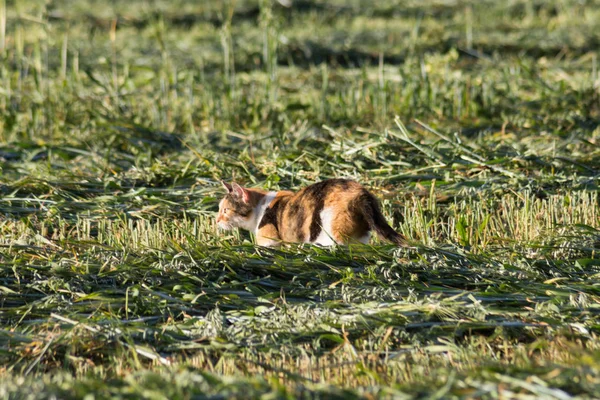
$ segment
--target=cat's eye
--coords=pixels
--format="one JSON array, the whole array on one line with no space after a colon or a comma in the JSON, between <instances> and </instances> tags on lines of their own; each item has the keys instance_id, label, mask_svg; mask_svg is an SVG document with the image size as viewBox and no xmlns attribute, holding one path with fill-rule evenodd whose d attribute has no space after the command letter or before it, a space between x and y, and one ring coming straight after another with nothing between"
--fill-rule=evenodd
<instances>
[{"instance_id":1,"label":"cat's eye","mask_svg":"<svg viewBox=\"0 0 600 400\"><path fill-rule=\"evenodd\" d=\"M224 208L223 211L225 213L226 213L230 210L228 208Z\"/></svg>"}]
</instances>

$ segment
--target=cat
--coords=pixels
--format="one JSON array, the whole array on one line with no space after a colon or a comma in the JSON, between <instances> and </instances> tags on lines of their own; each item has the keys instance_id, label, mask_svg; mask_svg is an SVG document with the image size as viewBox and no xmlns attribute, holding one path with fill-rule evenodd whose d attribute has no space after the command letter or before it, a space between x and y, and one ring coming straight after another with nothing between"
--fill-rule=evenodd
<instances>
[{"instance_id":1,"label":"cat","mask_svg":"<svg viewBox=\"0 0 600 400\"><path fill-rule=\"evenodd\" d=\"M371 231L376 232L378 236L400 246L408 246L405 238L388 225L381 211L378 201L375 196L355 181L344 179L330 179L310 185L296 193L289 191L268 192L258 189L244 188L237 184L222 183L227 191L226 196L220 201L218 214L216 222L219 228L226 230L241 228L255 233L257 245L277 248L282 242L309 243L324 246L357 242L368 243Z\"/></svg>"}]
</instances>

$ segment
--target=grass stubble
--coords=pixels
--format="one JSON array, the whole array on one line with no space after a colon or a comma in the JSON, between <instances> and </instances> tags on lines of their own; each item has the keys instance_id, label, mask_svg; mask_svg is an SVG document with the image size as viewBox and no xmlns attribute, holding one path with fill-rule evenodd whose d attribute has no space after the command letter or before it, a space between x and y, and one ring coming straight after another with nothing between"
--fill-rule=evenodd
<instances>
[{"instance_id":1,"label":"grass stubble","mask_svg":"<svg viewBox=\"0 0 600 400\"><path fill-rule=\"evenodd\" d=\"M600 328L599 91L598 55L600 6L597 1L499 2L307 2L232 1L200 3L172 2L0 1L0 396L4 398L83 397L92 392L97 398L362 398L600 398ZM221 177L268 189L295 189L328 177L352 177L376 191L392 224L412 240L413 246L403 250L380 244L329 249L293 245L279 250L257 248L245 233L217 233L214 219Z\"/></svg>"}]
</instances>

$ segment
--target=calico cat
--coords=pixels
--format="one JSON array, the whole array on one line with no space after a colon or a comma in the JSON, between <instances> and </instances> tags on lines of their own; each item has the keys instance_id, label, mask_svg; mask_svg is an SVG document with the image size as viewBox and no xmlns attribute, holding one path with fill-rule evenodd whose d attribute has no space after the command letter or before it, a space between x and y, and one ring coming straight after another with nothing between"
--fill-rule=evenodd
<instances>
[{"instance_id":1,"label":"calico cat","mask_svg":"<svg viewBox=\"0 0 600 400\"><path fill-rule=\"evenodd\" d=\"M295 193L289 191L269 192L258 189L244 188L235 183L231 184L221 182L227 191L226 196L220 201L217 223L220 228L227 230L241 228L255 233L258 246L278 246L283 242L311 243L323 246L356 242L368 243L370 232L375 231L379 237L401 246L407 246L406 239L389 226L381 212L379 204L376 197L355 181L343 179L330 179L309 186Z\"/></svg>"}]
</instances>

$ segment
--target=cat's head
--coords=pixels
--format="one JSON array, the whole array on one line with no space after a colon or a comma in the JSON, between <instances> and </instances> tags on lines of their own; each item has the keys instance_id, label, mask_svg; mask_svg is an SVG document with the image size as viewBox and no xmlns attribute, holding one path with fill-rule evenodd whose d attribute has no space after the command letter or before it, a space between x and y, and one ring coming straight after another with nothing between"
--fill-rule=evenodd
<instances>
[{"instance_id":1,"label":"cat's head","mask_svg":"<svg viewBox=\"0 0 600 400\"><path fill-rule=\"evenodd\" d=\"M231 184L221 181L227 192L224 198L219 202L219 211L216 221L220 229L229 230L236 228L243 228L248 229L248 226L252 220L255 206L250 191L235 183Z\"/></svg>"}]
</instances>

